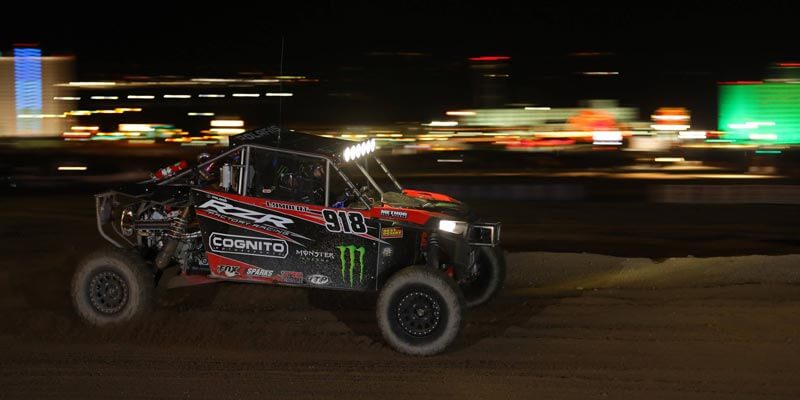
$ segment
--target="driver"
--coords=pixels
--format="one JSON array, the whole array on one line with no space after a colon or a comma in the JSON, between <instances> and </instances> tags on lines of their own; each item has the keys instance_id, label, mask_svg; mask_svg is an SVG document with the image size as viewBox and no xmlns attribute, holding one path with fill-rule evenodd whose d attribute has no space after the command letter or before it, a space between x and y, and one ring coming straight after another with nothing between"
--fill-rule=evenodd
<instances>
[{"instance_id":1,"label":"driver","mask_svg":"<svg viewBox=\"0 0 800 400\"><path fill-rule=\"evenodd\" d=\"M324 180L325 172L321 163L305 163L300 166L299 171L293 171L283 165L279 170L277 174L276 185L263 191L266 193L274 193L278 199L283 199L311 204L320 205L324 204L324 197L325 185Z\"/></svg>"}]
</instances>

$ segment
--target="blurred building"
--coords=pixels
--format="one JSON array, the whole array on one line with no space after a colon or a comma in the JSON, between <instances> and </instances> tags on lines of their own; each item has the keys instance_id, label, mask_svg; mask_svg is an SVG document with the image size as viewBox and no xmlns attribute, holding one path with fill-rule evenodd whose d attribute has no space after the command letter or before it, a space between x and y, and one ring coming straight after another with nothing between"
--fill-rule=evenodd
<instances>
[{"instance_id":1,"label":"blurred building","mask_svg":"<svg viewBox=\"0 0 800 400\"><path fill-rule=\"evenodd\" d=\"M70 81L73 73L74 58L69 56L42 56L42 50L32 45L18 45L12 51L10 56L0 56L0 136L56 136L65 130L68 106L57 99L70 96L72 91L68 88L55 86L56 84Z\"/></svg>"},{"instance_id":2,"label":"blurred building","mask_svg":"<svg viewBox=\"0 0 800 400\"><path fill-rule=\"evenodd\" d=\"M508 88L509 86L510 72L509 63L511 58L507 56L483 56L469 58L471 74L471 80L473 92L473 105L477 108L497 108L505 106L508 102L509 98Z\"/></svg>"},{"instance_id":3,"label":"blurred building","mask_svg":"<svg viewBox=\"0 0 800 400\"><path fill-rule=\"evenodd\" d=\"M479 109L456 112L459 117L458 127L532 127L560 129L573 129L576 127L570 127L570 120L588 111L606 114L613 120L614 124L628 124L635 123L639 117L639 109L628 107L620 107L615 100L590 100L582 102L581 107L569 108L535 107L513 108ZM605 126L602 128L614 128L611 126Z\"/></svg>"},{"instance_id":4,"label":"blurred building","mask_svg":"<svg viewBox=\"0 0 800 400\"><path fill-rule=\"evenodd\" d=\"M769 77L762 81L749 81L719 82L719 115L718 130L725 131L724 140L731 142L744 142L756 144L800 144L800 63L778 63L770 70Z\"/></svg>"},{"instance_id":5,"label":"blurred building","mask_svg":"<svg viewBox=\"0 0 800 400\"><path fill-rule=\"evenodd\" d=\"M74 97L62 99L69 105L68 114L77 118L74 124L64 133L64 137L71 140L125 140L135 143L152 143L160 139L182 143L213 144L224 141L227 136L243 132L247 129L268 124L281 123L281 110L292 104L299 88L318 82L316 79L290 75L268 76L258 73L241 73L224 76L218 75L197 77L148 75L124 76L120 78L85 81L62 82L56 86L74 89L77 93Z\"/></svg>"}]
</instances>

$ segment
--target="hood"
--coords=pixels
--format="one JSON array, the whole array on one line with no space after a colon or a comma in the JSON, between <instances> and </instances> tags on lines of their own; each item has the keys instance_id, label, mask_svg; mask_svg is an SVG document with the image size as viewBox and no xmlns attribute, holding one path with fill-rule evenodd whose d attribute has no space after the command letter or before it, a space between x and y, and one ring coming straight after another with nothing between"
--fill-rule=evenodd
<instances>
[{"instance_id":1,"label":"hood","mask_svg":"<svg viewBox=\"0 0 800 400\"><path fill-rule=\"evenodd\" d=\"M412 190L403 190L403 193L393 192L384 192L382 199L383 204L390 207L420 210L448 215L467 221L471 221L475 219L474 213L468 206L449 196L437 193Z\"/></svg>"}]
</instances>

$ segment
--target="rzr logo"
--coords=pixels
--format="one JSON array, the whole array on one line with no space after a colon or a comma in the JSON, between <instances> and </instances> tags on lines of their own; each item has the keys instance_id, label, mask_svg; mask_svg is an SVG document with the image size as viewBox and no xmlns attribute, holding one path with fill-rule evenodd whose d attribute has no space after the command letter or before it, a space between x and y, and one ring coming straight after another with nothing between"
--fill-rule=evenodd
<instances>
[{"instance_id":1,"label":"rzr logo","mask_svg":"<svg viewBox=\"0 0 800 400\"><path fill-rule=\"evenodd\" d=\"M291 219L271 214L265 214L260 212L238 207L232 205L215 199L211 199L198 207L201 209L212 209L218 213L243 219L256 223L268 223L276 227L287 229L287 225L294 223Z\"/></svg>"},{"instance_id":2,"label":"rzr logo","mask_svg":"<svg viewBox=\"0 0 800 400\"><path fill-rule=\"evenodd\" d=\"M351 287L353 286L354 274L356 263L358 260L359 270L359 282L363 282L364 264L364 256L366 251L364 247L358 247L351 245L345 246L344 245L335 247L340 250L341 272L343 281L348 283L347 276L347 256L349 256L349 283ZM356 253L358 253L358 259L356 259Z\"/></svg>"}]
</instances>

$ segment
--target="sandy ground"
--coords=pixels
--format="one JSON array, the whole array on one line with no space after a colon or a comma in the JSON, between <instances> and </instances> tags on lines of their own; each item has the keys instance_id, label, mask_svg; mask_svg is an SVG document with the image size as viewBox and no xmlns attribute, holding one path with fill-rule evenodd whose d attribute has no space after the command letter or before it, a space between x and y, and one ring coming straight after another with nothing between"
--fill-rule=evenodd
<instances>
[{"instance_id":1,"label":"sandy ground","mask_svg":"<svg viewBox=\"0 0 800 400\"><path fill-rule=\"evenodd\" d=\"M706 211L706 225L683 219L688 209L672 207L655 210L623 205L598 205L570 208L543 206L510 220L506 208L493 212L513 229L503 231L518 246L508 255L509 277L506 290L493 304L470 312L462 344L443 356L420 359L394 353L382 342L373 318L375 296L250 285L217 285L161 291L158 308L150 318L123 328L100 330L81 325L69 306L67 282L77 260L100 243L92 222L91 200L78 197L0 198L0 249L5 256L0 269L0 308L5 320L0 326L0 398L40 399L49 398L391 398L714 399L799 398L800 382L795 376L800 368L800 288L792 229L794 214L769 220L769 211L754 207L726 225L722 214ZM607 223L616 218L610 210L621 208L651 229L622 235L633 222ZM707 248L681 236L689 222L702 226L688 236L712 238ZM667 258L695 248L707 251L710 257ZM640 258L648 246L661 250L658 257ZM580 219L592 209L607 219ZM554 223L551 235L535 228ZM732 225L746 228L746 233L729 231ZM758 256L734 257L750 249ZM602 238L595 243L585 242L590 237ZM562 254L561 246L574 249Z\"/></svg>"}]
</instances>

